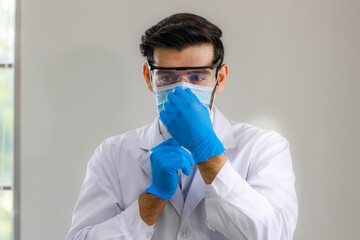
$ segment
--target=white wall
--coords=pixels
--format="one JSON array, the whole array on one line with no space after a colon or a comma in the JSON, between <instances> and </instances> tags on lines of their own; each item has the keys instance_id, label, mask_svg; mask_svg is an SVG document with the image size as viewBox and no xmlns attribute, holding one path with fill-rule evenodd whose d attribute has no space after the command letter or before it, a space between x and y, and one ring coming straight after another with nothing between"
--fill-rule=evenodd
<instances>
[{"instance_id":1,"label":"white wall","mask_svg":"<svg viewBox=\"0 0 360 240\"><path fill-rule=\"evenodd\" d=\"M225 62L231 67L228 84L224 92L217 96L216 104L228 118L275 130L285 136L290 141L294 170L297 178L296 187L299 200L299 217L294 239L356 239L359 233L360 195L358 188L360 167L359 158L360 86L359 82L360 66L360 1L323 0L271 1L196 1L134 0L130 1L108 0L51 0L18 0L20 25L17 33L20 38L20 48L17 71L18 110L20 137L16 149L20 166L21 240L57 239L64 239L70 227L71 217L85 174L87 163L99 143L106 138L152 122L156 114L154 97L145 87L141 72L142 58L138 49L141 34L149 27L169 14L186 11L202 15L223 29L226 53Z\"/></svg>"}]
</instances>

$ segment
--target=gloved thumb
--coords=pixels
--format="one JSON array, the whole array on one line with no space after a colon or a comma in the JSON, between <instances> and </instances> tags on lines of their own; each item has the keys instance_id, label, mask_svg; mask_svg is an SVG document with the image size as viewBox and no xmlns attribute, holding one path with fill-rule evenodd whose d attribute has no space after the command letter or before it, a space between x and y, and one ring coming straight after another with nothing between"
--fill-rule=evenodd
<instances>
[{"instance_id":1,"label":"gloved thumb","mask_svg":"<svg viewBox=\"0 0 360 240\"><path fill-rule=\"evenodd\" d=\"M183 173L188 176L190 175L191 171L191 166L188 160L186 159L184 163L184 165L182 169ZM185 156L184 158L186 158Z\"/></svg>"}]
</instances>

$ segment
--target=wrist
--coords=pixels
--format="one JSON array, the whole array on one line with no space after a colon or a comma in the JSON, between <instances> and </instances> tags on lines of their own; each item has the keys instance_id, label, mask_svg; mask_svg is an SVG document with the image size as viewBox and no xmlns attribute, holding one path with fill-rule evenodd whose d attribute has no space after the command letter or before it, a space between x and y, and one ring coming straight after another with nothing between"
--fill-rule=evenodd
<instances>
[{"instance_id":1,"label":"wrist","mask_svg":"<svg viewBox=\"0 0 360 240\"><path fill-rule=\"evenodd\" d=\"M150 226L154 224L155 224L167 202L167 201L157 197L158 196L152 195L154 194L143 193L139 198L138 200L139 204L139 208L140 216L145 223Z\"/></svg>"},{"instance_id":2,"label":"wrist","mask_svg":"<svg viewBox=\"0 0 360 240\"><path fill-rule=\"evenodd\" d=\"M176 190L175 191L170 193L165 193L167 192L162 191L153 184L152 184L146 189L146 193L151 194L163 200L170 200L171 198L174 194Z\"/></svg>"},{"instance_id":3,"label":"wrist","mask_svg":"<svg viewBox=\"0 0 360 240\"><path fill-rule=\"evenodd\" d=\"M218 173L224 165L226 162L226 158L224 153L220 154L221 155L211 157L206 161L197 164L197 165L202 176L206 184L211 184L212 182L215 178Z\"/></svg>"}]
</instances>

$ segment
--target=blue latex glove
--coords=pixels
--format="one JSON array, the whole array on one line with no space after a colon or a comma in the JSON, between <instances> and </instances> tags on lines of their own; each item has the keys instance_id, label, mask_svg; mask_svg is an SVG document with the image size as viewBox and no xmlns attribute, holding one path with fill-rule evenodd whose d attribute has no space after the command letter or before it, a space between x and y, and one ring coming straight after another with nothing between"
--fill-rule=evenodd
<instances>
[{"instance_id":1,"label":"blue latex glove","mask_svg":"<svg viewBox=\"0 0 360 240\"><path fill-rule=\"evenodd\" d=\"M185 91L180 87L176 87L173 92L169 93L167 97L168 101L164 105L165 109L160 112L160 118L166 127L171 136L176 139L178 143L190 151L192 154L196 163L199 163L205 161L210 157L222 154L225 150L222 144L214 132L208 110L199 100L193 92L188 87Z\"/></svg>"},{"instance_id":2,"label":"blue latex glove","mask_svg":"<svg viewBox=\"0 0 360 240\"><path fill-rule=\"evenodd\" d=\"M195 164L194 160L190 154L183 148L180 145L174 138L170 138L152 149L151 150L150 157L152 173L152 184L146 190L147 193L150 193L162 199L169 200L173 196L176 191L178 184L178 175L177 171L181 168L184 174L189 175L191 171L191 167Z\"/></svg>"}]
</instances>

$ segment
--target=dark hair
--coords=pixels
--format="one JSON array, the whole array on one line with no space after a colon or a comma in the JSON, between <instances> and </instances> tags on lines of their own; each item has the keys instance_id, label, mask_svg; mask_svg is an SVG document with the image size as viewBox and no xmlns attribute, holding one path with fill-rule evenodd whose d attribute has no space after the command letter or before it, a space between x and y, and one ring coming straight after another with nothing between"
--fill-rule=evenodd
<instances>
[{"instance_id":1,"label":"dark hair","mask_svg":"<svg viewBox=\"0 0 360 240\"><path fill-rule=\"evenodd\" d=\"M214 49L214 62L220 58L221 60L220 67L224 57L224 48L221 40L222 32L219 28L202 17L194 14L186 13L180 13L169 16L158 23L147 30L143 36L142 34L140 48L141 54L151 62L153 62L154 47L164 47L173 48L180 50L193 46L205 43L209 43L213 45Z\"/></svg>"}]
</instances>

